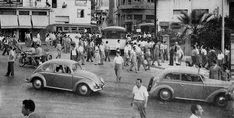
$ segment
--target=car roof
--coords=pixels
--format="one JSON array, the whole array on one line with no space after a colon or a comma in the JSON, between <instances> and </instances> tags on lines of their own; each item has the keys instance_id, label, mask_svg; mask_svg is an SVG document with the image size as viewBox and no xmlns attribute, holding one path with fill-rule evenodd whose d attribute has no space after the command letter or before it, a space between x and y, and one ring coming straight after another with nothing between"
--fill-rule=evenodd
<instances>
[{"instance_id":1,"label":"car roof","mask_svg":"<svg viewBox=\"0 0 234 118\"><path fill-rule=\"evenodd\" d=\"M77 62L72 60L66 59L51 59L53 60L46 61L43 65L45 64L52 63L60 64L65 65L71 65L75 63L79 63Z\"/></svg>"},{"instance_id":2,"label":"car roof","mask_svg":"<svg viewBox=\"0 0 234 118\"><path fill-rule=\"evenodd\" d=\"M199 74L203 74L206 73L206 70L202 69L200 69L200 73L199 71L199 69L195 67L188 67L180 66L176 66L174 67L166 68L163 72L163 74L170 73L183 73L192 74L196 74L194 75L198 74L198 71L199 73Z\"/></svg>"}]
</instances>

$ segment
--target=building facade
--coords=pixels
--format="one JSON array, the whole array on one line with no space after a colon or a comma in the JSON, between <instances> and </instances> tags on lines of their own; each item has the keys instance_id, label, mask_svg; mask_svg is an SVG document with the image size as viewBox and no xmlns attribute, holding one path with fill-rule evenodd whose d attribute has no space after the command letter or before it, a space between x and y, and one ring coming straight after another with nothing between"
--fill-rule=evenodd
<instances>
[{"instance_id":1,"label":"building facade","mask_svg":"<svg viewBox=\"0 0 234 118\"><path fill-rule=\"evenodd\" d=\"M24 41L26 32L31 32L35 35L34 36L38 33L42 33L43 32L42 30L46 28L46 27L49 23L50 9L48 8L41 8L29 7L31 6L24 7L23 2L22 0L12 0L10 1L0 0L0 19L1 33L12 36L15 35L20 41Z\"/></svg>"},{"instance_id":2,"label":"building facade","mask_svg":"<svg viewBox=\"0 0 234 118\"><path fill-rule=\"evenodd\" d=\"M134 31L137 25L143 23L154 23L155 16L154 15L154 0L118 0L118 12L117 16L118 16L117 22L118 20L118 25L121 26L125 27L129 32Z\"/></svg>"},{"instance_id":3,"label":"building facade","mask_svg":"<svg viewBox=\"0 0 234 118\"><path fill-rule=\"evenodd\" d=\"M50 24L90 24L91 22L91 0L24 0L24 6L32 6L37 8L41 8L46 7L51 8L50 15Z\"/></svg>"},{"instance_id":4,"label":"building facade","mask_svg":"<svg viewBox=\"0 0 234 118\"><path fill-rule=\"evenodd\" d=\"M163 29L172 28L170 29L179 28L181 27L177 27L179 22L178 18L181 14L183 12L190 14L193 11L191 10L195 10L198 12L203 12L210 13L216 15L221 15L222 13L222 0L158 0L157 7L157 17L158 21L157 22L159 27L158 28L159 31ZM227 16L229 15L230 5L230 0L224 0L224 15Z\"/></svg>"}]
</instances>

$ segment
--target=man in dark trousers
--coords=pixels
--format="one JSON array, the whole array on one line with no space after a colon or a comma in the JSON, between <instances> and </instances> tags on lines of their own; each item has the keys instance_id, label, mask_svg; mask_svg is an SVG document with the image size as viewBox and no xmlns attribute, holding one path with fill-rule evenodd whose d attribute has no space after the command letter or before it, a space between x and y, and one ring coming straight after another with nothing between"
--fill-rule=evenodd
<instances>
[{"instance_id":1,"label":"man in dark trousers","mask_svg":"<svg viewBox=\"0 0 234 118\"><path fill-rule=\"evenodd\" d=\"M175 46L173 46L170 48L169 55L170 53L169 64L171 66L175 65L174 64L174 58L175 50Z\"/></svg>"}]
</instances>

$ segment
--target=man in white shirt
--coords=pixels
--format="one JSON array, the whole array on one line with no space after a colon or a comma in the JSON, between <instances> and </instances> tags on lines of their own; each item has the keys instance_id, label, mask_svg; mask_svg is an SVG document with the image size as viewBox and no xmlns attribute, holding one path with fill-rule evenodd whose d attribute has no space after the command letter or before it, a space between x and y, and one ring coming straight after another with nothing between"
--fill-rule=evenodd
<instances>
[{"instance_id":1,"label":"man in white shirt","mask_svg":"<svg viewBox=\"0 0 234 118\"><path fill-rule=\"evenodd\" d=\"M35 109L35 105L34 101L29 99L30 100L23 100L22 105L22 111L21 111L24 116L26 116L26 118L47 118L43 115L44 116L37 114L39 113L35 113L34 111Z\"/></svg>"},{"instance_id":2,"label":"man in white shirt","mask_svg":"<svg viewBox=\"0 0 234 118\"><path fill-rule=\"evenodd\" d=\"M133 107L134 111L136 111L140 113L140 117L142 118L146 118L146 112L145 110L147 106L148 98L149 95L147 91L146 86L145 88L142 84L142 79L137 78L139 79L136 80L136 84L133 88L133 92L132 90L133 95L133 99L131 105ZM135 118L135 113L134 116Z\"/></svg>"},{"instance_id":3,"label":"man in white shirt","mask_svg":"<svg viewBox=\"0 0 234 118\"><path fill-rule=\"evenodd\" d=\"M14 76L14 62L16 57L15 56L15 47L14 49L11 45L10 47L10 51L9 54L8 63L7 72L5 76L9 76L11 73L11 76Z\"/></svg>"},{"instance_id":4,"label":"man in white shirt","mask_svg":"<svg viewBox=\"0 0 234 118\"><path fill-rule=\"evenodd\" d=\"M201 118L202 114L203 114L203 110L201 106L202 105L195 104L194 103L191 107L192 116L191 114L190 118Z\"/></svg>"}]
</instances>

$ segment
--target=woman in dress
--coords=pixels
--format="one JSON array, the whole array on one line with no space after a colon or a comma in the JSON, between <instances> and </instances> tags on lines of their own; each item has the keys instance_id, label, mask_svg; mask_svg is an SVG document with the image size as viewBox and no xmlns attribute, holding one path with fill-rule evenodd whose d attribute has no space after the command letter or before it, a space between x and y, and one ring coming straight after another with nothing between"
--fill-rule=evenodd
<instances>
[{"instance_id":1,"label":"woman in dress","mask_svg":"<svg viewBox=\"0 0 234 118\"><path fill-rule=\"evenodd\" d=\"M100 64L100 57L99 44L96 44L94 48L94 52L95 64L96 65Z\"/></svg>"},{"instance_id":2,"label":"woman in dress","mask_svg":"<svg viewBox=\"0 0 234 118\"><path fill-rule=\"evenodd\" d=\"M116 77L116 81L119 82L120 82L121 78L122 78L121 75L124 62L123 58L120 56L120 52L118 51L117 50L116 55L114 59L114 69Z\"/></svg>"}]
</instances>

